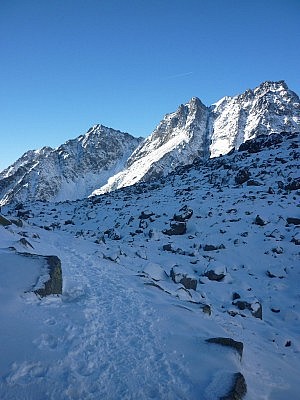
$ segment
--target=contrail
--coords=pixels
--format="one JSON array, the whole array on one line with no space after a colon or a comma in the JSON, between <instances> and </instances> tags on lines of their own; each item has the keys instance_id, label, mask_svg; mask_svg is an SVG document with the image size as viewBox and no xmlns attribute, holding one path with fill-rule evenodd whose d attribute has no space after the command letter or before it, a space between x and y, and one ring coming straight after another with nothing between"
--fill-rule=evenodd
<instances>
[{"instance_id":1,"label":"contrail","mask_svg":"<svg viewBox=\"0 0 300 400\"><path fill-rule=\"evenodd\" d=\"M182 73L169 76L164 79L171 79L183 77L188 76L194 73L192 72L184 72L186 73Z\"/></svg>"}]
</instances>

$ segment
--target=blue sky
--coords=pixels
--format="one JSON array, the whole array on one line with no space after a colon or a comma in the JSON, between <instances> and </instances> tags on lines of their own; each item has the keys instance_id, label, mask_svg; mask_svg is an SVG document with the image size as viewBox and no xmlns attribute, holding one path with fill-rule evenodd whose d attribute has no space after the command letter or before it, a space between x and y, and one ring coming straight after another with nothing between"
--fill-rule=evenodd
<instances>
[{"instance_id":1,"label":"blue sky","mask_svg":"<svg viewBox=\"0 0 300 400\"><path fill-rule=\"evenodd\" d=\"M179 104L187 102L192 96L198 96L207 106L226 95L234 95L254 87L266 80L285 80L291 89L300 94L300 0L85 0L0 0L0 52L1 56L0 115L0 132L2 140L0 163L0 170L8 166L26 151L47 145L55 147L67 140L84 133L93 125L98 123L128 132L136 136L148 136L164 115L175 110Z\"/></svg>"}]
</instances>

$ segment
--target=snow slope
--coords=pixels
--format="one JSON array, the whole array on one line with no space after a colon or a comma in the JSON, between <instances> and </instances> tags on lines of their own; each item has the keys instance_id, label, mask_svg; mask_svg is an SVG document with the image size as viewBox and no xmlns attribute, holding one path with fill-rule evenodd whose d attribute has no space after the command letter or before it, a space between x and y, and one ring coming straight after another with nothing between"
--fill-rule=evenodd
<instances>
[{"instance_id":1,"label":"snow slope","mask_svg":"<svg viewBox=\"0 0 300 400\"><path fill-rule=\"evenodd\" d=\"M246 400L296 399L298 395L300 298L299 293L299 192L299 134L261 136L230 155L178 169L166 178L148 184L144 183L88 199L58 203L26 203L20 211L6 205L2 210L8 218L15 219L21 216L25 219L23 227L14 226L0 227L1 257L11 245L22 252L19 238L25 236L34 248L25 251L48 255L54 254L61 258L64 278L63 295L39 299L33 294L12 290L9 306L0 304L0 352L6 356L0 359L0 399L121 399L219 399L230 391L234 374L240 372L245 378L247 386ZM243 344L243 352L205 341L217 337L230 338ZM179 235L171 235L172 226L186 223L186 231ZM0 288L5 290L2 278ZM219 278L214 280L211 271Z\"/></svg>"}]
</instances>

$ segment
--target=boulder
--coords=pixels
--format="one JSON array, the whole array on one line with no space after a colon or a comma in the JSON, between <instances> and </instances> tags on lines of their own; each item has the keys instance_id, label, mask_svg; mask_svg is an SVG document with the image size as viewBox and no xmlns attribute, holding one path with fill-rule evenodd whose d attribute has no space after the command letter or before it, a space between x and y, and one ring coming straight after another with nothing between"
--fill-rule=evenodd
<instances>
[{"instance_id":1,"label":"boulder","mask_svg":"<svg viewBox=\"0 0 300 400\"><path fill-rule=\"evenodd\" d=\"M249 180L251 174L248 169L244 168L242 169L240 169L235 177L235 180L236 184L242 184Z\"/></svg>"},{"instance_id":2,"label":"boulder","mask_svg":"<svg viewBox=\"0 0 300 400\"><path fill-rule=\"evenodd\" d=\"M262 218L258 215L257 215L254 221L254 224L261 226L265 226L268 222Z\"/></svg>"},{"instance_id":3,"label":"boulder","mask_svg":"<svg viewBox=\"0 0 300 400\"><path fill-rule=\"evenodd\" d=\"M226 274L225 272L219 272L213 269L206 271L204 274L208 279L212 281L216 281L218 282L222 281Z\"/></svg>"},{"instance_id":4,"label":"boulder","mask_svg":"<svg viewBox=\"0 0 300 400\"><path fill-rule=\"evenodd\" d=\"M0 214L0 225L5 226L11 225L12 223L12 222Z\"/></svg>"},{"instance_id":5,"label":"boulder","mask_svg":"<svg viewBox=\"0 0 300 400\"><path fill-rule=\"evenodd\" d=\"M174 214L173 219L176 221L184 222L192 217L193 213L193 210L186 205L180 209L178 214Z\"/></svg>"},{"instance_id":6,"label":"boulder","mask_svg":"<svg viewBox=\"0 0 300 400\"><path fill-rule=\"evenodd\" d=\"M290 224L295 225L299 225L300 223L300 218L292 217L288 217L287 219L287 223Z\"/></svg>"},{"instance_id":7,"label":"boulder","mask_svg":"<svg viewBox=\"0 0 300 400\"><path fill-rule=\"evenodd\" d=\"M44 288L41 288L34 291L38 296L44 297L53 294L62 294L62 272L61 263L60 259L56 256L46 256L45 258L47 262L47 267L49 274L50 277L48 281L44 283Z\"/></svg>"},{"instance_id":8,"label":"boulder","mask_svg":"<svg viewBox=\"0 0 300 400\"><path fill-rule=\"evenodd\" d=\"M225 249L225 246L222 244L217 246L215 245L206 244L203 248L204 251L215 251L221 249Z\"/></svg>"},{"instance_id":9,"label":"boulder","mask_svg":"<svg viewBox=\"0 0 300 400\"><path fill-rule=\"evenodd\" d=\"M187 274L177 273L174 271L174 268L171 268L170 272L170 276L174 283L180 283L187 289L191 289L196 290L198 281L197 280L196 278L190 277Z\"/></svg>"},{"instance_id":10,"label":"boulder","mask_svg":"<svg viewBox=\"0 0 300 400\"><path fill-rule=\"evenodd\" d=\"M300 178L299 178L291 180L285 187L285 190L291 191L298 190L300 189Z\"/></svg>"},{"instance_id":11,"label":"boulder","mask_svg":"<svg viewBox=\"0 0 300 400\"><path fill-rule=\"evenodd\" d=\"M300 245L300 233L298 233L292 238L291 242L295 244L296 245Z\"/></svg>"},{"instance_id":12,"label":"boulder","mask_svg":"<svg viewBox=\"0 0 300 400\"><path fill-rule=\"evenodd\" d=\"M163 230L163 234L170 235L168 236L177 235L181 235L185 234L187 229L186 226L186 222L175 221L170 223L170 229Z\"/></svg>"},{"instance_id":13,"label":"boulder","mask_svg":"<svg viewBox=\"0 0 300 400\"><path fill-rule=\"evenodd\" d=\"M255 318L262 319L262 306L260 302L259 301L255 301L251 303L242 300L238 300L231 303L234 305L240 310L243 310L248 309Z\"/></svg>"},{"instance_id":14,"label":"boulder","mask_svg":"<svg viewBox=\"0 0 300 400\"><path fill-rule=\"evenodd\" d=\"M148 219L156 214L152 212L146 212L142 211L138 218L142 220Z\"/></svg>"},{"instance_id":15,"label":"boulder","mask_svg":"<svg viewBox=\"0 0 300 400\"><path fill-rule=\"evenodd\" d=\"M236 341L235 340L231 338L220 337L216 337L214 338L206 339L206 342L211 343L219 344L220 345L230 347L236 350L242 359L243 351L243 347L244 347L242 342Z\"/></svg>"},{"instance_id":16,"label":"boulder","mask_svg":"<svg viewBox=\"0 0 300 400\"><path fill-rule=\"evenodd\" d=\"M121 236L119 232L113 228L107 230L103 233L108 236L109 239L114 240L120 240L121 238Z\"/></svg>"},{"instance_id":17,"label":"boulder","mask_svg":"<svg viewBox=\"0 0 300 400\"><path fill-rule=\"evenodd\" d=\"M247 392L247 385L244 376L239 372L234 374L233 378L232 387L230 391L227 395L221 397L220 400L242 400L246 394Z\"/></svg>"}]
</instances>

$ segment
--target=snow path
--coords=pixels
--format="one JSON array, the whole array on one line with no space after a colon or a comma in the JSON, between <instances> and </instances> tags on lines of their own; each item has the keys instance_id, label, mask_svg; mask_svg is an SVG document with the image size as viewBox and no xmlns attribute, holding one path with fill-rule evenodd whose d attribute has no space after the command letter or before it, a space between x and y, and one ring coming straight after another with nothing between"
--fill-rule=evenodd
<instances>
[{"instance_id":1,"label":"snow path","mask_svg":"<svg viewBox=\"0 0 300 400\"><path fill-rule=\"evenodd\" d=\"M60 297L51 297L39 300L32 294L25 295L24 313L27 324L33 327L25 336L16 333L16 340L26 343L26 354L11 355L10 369L0 381L1 400L17 399L19 398L32 400L45 399L196 399L203 390L203 382L211 382L213 359L217 355L208 353L201 361L209 364L200 376L199 362L201 357L200 320L196 318L187 323L187 316L190 320L191 311L176 307L176 300L165 299L157 289L142 286L140 279L124 268L100 257L95 251L96 245L69 238L69 242L55 242L56 252L61 258L64 274L64 294ZM199 342L199 353L194 351ZM229 355L224 350L224 358ZM235 360L228 363L234 366Z\"/></svg>"}]
</instances>

